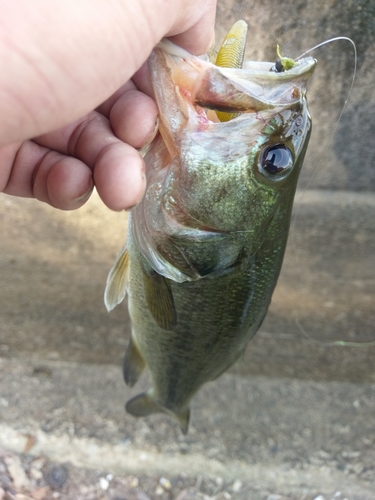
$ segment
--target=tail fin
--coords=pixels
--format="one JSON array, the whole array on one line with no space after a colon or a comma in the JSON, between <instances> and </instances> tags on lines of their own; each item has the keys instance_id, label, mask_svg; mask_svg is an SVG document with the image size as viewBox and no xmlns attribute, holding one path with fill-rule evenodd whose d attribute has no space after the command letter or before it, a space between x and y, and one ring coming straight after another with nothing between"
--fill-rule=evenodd
<instances>
[{"instance_id":1,"label":"tail fin","mask_svg":"<svg viewBox=\"0 0 375 500\"><path fill-rule=\"evenodd\" d=\"M170 415L174 417L178 422L183 433L183 434L187 434L190 416L190 410L189 408L179 413L175 413L157 404L154 400L152 396L149 392L144 392L134 397L127 402L125 407L127 412L132 415L136 417L141 417L150 415L154 413L165 413Z\"/></svg>"}]
</instances>

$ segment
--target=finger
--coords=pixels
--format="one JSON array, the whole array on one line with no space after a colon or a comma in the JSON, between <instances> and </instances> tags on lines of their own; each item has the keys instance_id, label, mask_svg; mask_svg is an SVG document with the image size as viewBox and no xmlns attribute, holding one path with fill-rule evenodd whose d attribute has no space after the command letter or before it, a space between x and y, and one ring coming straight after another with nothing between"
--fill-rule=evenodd
<instances>
[{"instance_id":1,"label":"finger","mask_svg":"<svg viewBox=\"0 0 375 500\"><path fill-rule=\"evenodd\" d=\"M153 98L154 94L151 82L150 73L149 67L146 61L137 72L133 75L132 80L135 84L137 89L149 96Z\"/></svg>"},{"instance_id":2,"label":"finger","mask_svg":"<svg viewBox=\"0 0 375 500\"><path fill-rule=\"evenodd\" d=\"M187 50L192 54L199 55L206 53L212 46L214 42L214 31L216 12L216 0L208 0L204 5L205 10L199 20L196 22L189 28L179 33L175 34L174 31L170 32L167 36L171 41Z\"/></svg>"},{"instance_id":3,"label":"finger","mask_svg":"<svg viewBox=\"0 0 375 500\"><path fill-rule=\"evenodd\" d=\"M82 162L76 158L68 157L55 151L48 151L44 156L37 168L33 180L33 193L35 198L50 204L55 207L64 210L71 210L79 208L87 201L91 194L94 186L91 170Z\"/></svg>"},{"instance_id":4,"label":"finger","mask_svg":"<svg viewBox=\"0 0 375 500\"><path fill-rule=\"evenodd\" d=\"M144 164L140 155L133 147L120 141L113 133L108 120L96 111L86 117L60 130L39 137L35 140L41 145L79 159L94 171L94 179L99 194L106 205L113 210L120 210L131 207L138 203L143 195L145 184ZM100 173L95 173L98 168Z\"/></svg>"},{"instance_id":5,"label":"finger","mask_svg":"<svg viewBox=\"0 0 375 500\"><path fill-rule=\"evenodd\" d=\"M102 114L109 119L110 113L113 106L116 101L125 93L130 90L135 90L136 86L131 79L123 85L113 94L104 102L99 106L95 110Z\"/></svg>"},{"instance_id":6,"label":"finger","mask_svg":"<svg viewBox=\"0 0 375 500\"><path fill-rule=\"evenodd\" d=\"M143 160L137 151L128 145L119 141L101 152L97 160L94 172L94 179L97 190L101 198L106 205L113 210L119 211L123 209L129 209L136 205L141 199L144 192L146 181L145 170Z\"/></svg>"},{"instance_id":7,"label":"finger","mask_svg":"<svg viewBox=\"0 0 375 500\"><path fill-rule=\"evenodd\" d=\"M130 90L125 93L115 102L110 113L110 119L111 125L117 137L135 148L139 149L152 141L156 134L158 126L157 117L158 111L155 102L148 96L137 90Z\"/></svg>"},{"instance_id":8,"label":"finger","mask_svg":"<svg viewBox=\"0 0 375 500\"><path fill-rule=\"evenodd\" d=\"M21 144L14 144L0 150L0 157L3 167L0 187L4 193L16 196L27 197L32 197L45 202L57 208L67 210L76 209L83 205L90 195L93 188L92 172L84 163L77 159L71 158L41 146L31 141L27 141Z\"/></svg>"},{"instance_id":9,"label":"finger","mask_svg":"<svg viewBox=\"0 0 375 500\"><path fill-rule=\"evenodd\" d=\"M139 91L133 81L128 82L120 88L117 92L101 105L97 108L97 112L102 114L109 119L113 130L118 138L132 146L138 149L142 148L145 144L149 144L154 137L157 131L157 108L155 103L152 98L145 94L143 90L151 91L151 84L148 78L149 77L147 64L145 64L137 77L139 83L143 91Z\"/></svg>"}]
</instances>

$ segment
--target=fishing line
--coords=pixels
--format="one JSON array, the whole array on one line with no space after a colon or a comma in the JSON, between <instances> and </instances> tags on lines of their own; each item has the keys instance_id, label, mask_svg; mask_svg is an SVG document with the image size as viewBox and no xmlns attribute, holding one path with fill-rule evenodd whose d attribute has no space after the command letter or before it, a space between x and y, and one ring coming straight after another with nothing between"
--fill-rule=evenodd
<instances>
[{"instance_id":1,"label":"fishing line","mask_svg":"<svg viewBox=\"0 0 375 500\"><path fill-rule=\"evenodd\" d=\"M336 123L334 127L330 138L328 143L316 168L303 191L302 196L316 175L319 169L321 168L324 155L327 153L329 147L332 143L340 121L344 112L350 97L353 89L357 71L357 51L356 46L353 40L347 37L336 37L320 43L302 54L296 58L296 61L306 56L306 55L323 46L336 41L345 41L349 42L352 46L354 53L354 59L352 79L347 96L344 102L343 106Z\"/></svg>"},{"instance_id":2,"label":"fishing line","mask_svg":"<svg viewBox=\"0 0 375 500\"><path fill-rule=\"evenodd\" d=\"M304 52L294 60L297 61L303 58L317 49L329 43L340 41L344 41L349 42L352 46L354 54L353 72L350 87L342 108L327 145L321 156L317 166L308 181L301 194L300 199L302 199L311 183L316 176L318 172L322 167L323 159L332 143L339 124L350 97L353 89L357 71L357 51L356 46L353 40L347 37L343 37L339 36L325 41ZM296 324L303 335L312 343L323 346L335 346L358 347L367 347L375 345L375 341L365 342L360 343L356 342L339 341L327 342L319 341L315 339L309 334L307 332L301 324L299 318L295 319ZM293 219L291 231L291 242L293 250L297 263L300 264L300 262L296 248L294 236L296 224L298 217L298 213L296 213Z\"/></svg>"},{"instance_id":3,"label":"fishing line","mask_svg":"<svg viewBox=\"0 0 375 500\"><path fill-rule=\"evenodd\" d=\"M357 347L361 347L363 348L373 346L375 345L375 341L363 342L357 342L337 341L327 342L319 341L315 339L309 334L306 331L301 324L298 318L296 318L295 321L302 334L305 336L308 341L312 343L320 346L329 347L334 346Z\"/></svg>"},{"instance_id":4,"label":"fishing line","mask_svg":"<svg viewBox=\"0 0 375 500\"><path fill-rule=\"evenodd\" d=\"M344 102L343 106L336 123L333 129L331 136L327 145L319 161L317 166L311 176L307 184L303 190L301 197L302 198L305 192L309 186L319 170L321 168L324 156L327 152L329 147L332 143L340 121L344 112L350 97L353 89L357 71L357 51L356 46L353 40L347 37L337 37L324 41L303 53L294 60L297 61L301 59L315 50L327 44L337 41L348 41L352 46L354 52L354 56L353 73L351 82L347 96ZM295 221L297 217L296 213L292 227L294 231ZM293 239L293 233L292 234L292 241Z\"/></svg>"}]
</instances>

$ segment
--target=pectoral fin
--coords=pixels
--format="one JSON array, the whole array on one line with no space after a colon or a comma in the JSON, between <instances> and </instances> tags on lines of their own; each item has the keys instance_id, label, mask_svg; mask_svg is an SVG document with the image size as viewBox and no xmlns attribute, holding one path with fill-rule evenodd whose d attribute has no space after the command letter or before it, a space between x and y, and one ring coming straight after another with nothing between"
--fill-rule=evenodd
<instances>
[{"instance_id":1,"label":"pectoral fin","mask_svg":"<svg viewBox=\"0 0 375 500\"><path fill-rule=\"evenodd\" d=\"M177 318L171 289L167 279L156 272L152 270L150 271L143 270L143 276L145 295L150 312L158 325L165 330L172 330L176 323Z\"/></svg>"},{"instance_id":2,"label":"pectoral fin","mask_svg":"<svg viewBox=\"0 0 375 500\"><path fill-rule=\"evenodd\" d=\"M189 408L178 414L171 411L157 404L153 399L152 395L148 392L144 392L134 397L127 402L125 407L127 412L132 415L136 417L142 417L150 415L154 413L159 413L159 412L168 414L172 416L176 419L180 426L182 433L186 434L188 430L189 421L190 417L190 412Z\"/></svg>"},{"instance_id":3,"label":"pectoral fin","mask_svg":"<svg viewBox=\"0 0 375 500\"><path fill-rule=\"evenodd\" d=\"M126 246L125 245L117 257L108 275L104 297L105 306L109 312L117 305L122 302L126 295L129 276L129 254Z\"/></svg>"},{"instance_id":4,"label":"pectoral fin","mask_svg":"<svg viewBox=\"0 0 375 500\"><path fill-rule=\"evenodd\" d=\"M124 359L123 368L123 373L125 382L128 386L133 387L138 380L144 369L146 364L138 348L134 342L132 338L131 338L127 347Z\"/></svg>"}]
</instances>

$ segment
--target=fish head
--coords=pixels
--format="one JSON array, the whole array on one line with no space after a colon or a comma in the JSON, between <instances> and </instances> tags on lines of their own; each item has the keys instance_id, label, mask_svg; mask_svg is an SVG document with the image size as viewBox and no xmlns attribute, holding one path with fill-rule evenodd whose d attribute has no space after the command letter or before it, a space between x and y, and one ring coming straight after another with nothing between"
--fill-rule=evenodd
<instances>
[{"instance_id":1,"label":"fish head","mask_svg":"<svg viewBox=\"0 0 375 500\"><path fill-rule=\"evenodd\" d=\"M279 73L272 71L273 63L245 62L242 69L222 68L196 57L168 42L163 42L162 46L154 50L149 60L150 71L155 98L159 111L160 133L145 156L147 181L146 193L142 201L132 212L132 234L139 250L152 269L164 276L178 282L199 279L204 275L232 265L243 251L250 259L266 239L275 241L280 235L283 240L280 246L285 247L295 189L311 130L311 120L307 106L306 93L307 83L315 66L315 59L309 58L299 61L292 69ZM236 114L235 118L225 122L217 120L215 111Z\"/></svg>"},{"instance_id":2,"label":"fish head","mask_svg":"<svg viewBox=\"0 0 375 500\"><path fill-rule=\"evenodd\" d=\"M165 180L162 199L163 210L170 220L174 220L183 225L217 231L248 231L256 233L272 216L288 192L293 197L311 130L311 120L307 106L306 93L307 83L317 62L312 58L302 59L290 70L279 73L272 70L273 63L245 62L242 69L221 68L193 56L172 45L168 44L155 50L150 59L150 65L155 96L160 112L160 130L162 140L168 152L164 163L159 169L164 170ZM218 122L212 110L237 114L236 118L226 122Z\"/></svg>"}]
</instances>

